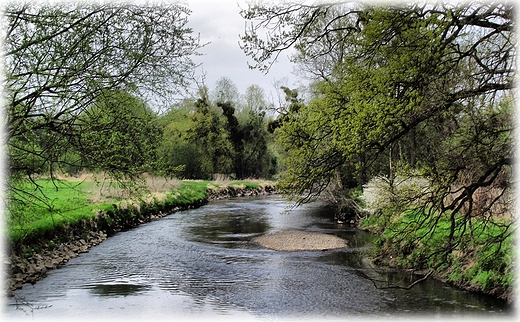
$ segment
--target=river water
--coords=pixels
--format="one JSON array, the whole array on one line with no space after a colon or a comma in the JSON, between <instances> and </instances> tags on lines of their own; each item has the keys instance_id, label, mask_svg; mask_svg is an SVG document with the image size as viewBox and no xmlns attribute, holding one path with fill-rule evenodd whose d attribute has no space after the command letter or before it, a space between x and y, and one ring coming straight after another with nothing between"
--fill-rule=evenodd
<instances>
[{"instance_id":1,"label":"river water","mask_svg":"<svg viewBox=\"0 0 520 322\"><path fill-rule=\"evenodd\" d=\"M200 208L175 213L156 221L144 224L132 230L119 233L58 269L50 271L47 277L34 285L26 285L7 300L4 318L25 320L68 320L72 317L107 320L122 319L126 320L219 319L225 320L326 318L339 319L386 317L512 317L512 310L500 302L489 297L468 293L432 280L425 281L408 290L376 288L366 276L406 285L412 282L414 277L404 273L383 274L370 267L362 254L372 237L366 233L334 223L319 202L292 209L287 208L290 204L281 197L273 196L219 200ZM324 251L280 252L261 248L250 240L257 236L286 230L297 230L319 232L336 235L347 240L349 248Z\"/></svg>"}]
</instances>

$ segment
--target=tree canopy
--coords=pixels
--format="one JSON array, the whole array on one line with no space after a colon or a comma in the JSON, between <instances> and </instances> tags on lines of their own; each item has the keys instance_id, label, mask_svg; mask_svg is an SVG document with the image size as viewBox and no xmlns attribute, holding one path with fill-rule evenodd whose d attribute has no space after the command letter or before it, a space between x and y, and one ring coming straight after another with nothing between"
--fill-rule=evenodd
<instances>
[{"instance_id":1,"label":"tree canopy","mask_svg":"<svg viewBox=\"0 0 520 322\"><path fill-rule=\"evenodd\" d=\"M242 11L243 17L252 21L242 38L242 48L256 61L254 67L266 70L282 51L293 45L298 51L293 60L306 70L315 70L310 76L317 81L318 95L305 109L294 113L294 122L286 122L282 130L284 139L290 150L286 180L288 190L298 195L304 192L319 194L334 175L335 169L349 163L356 164L359 176L358 184L367 183L366 171L380 172L378 160L385 154L394 153L398 145L406 144L410 152L406 161L415 166L417 154L422 153L417 144L417 131L433 131L429 127L450 117L458 119L468 110L480 111L486 106L492 109L511 97L513 86L515 48L512 31L513 27L512 6L503 4L414 4L385 7L344 3L327 3L305 4L288 2L276 4L255 4ZM512 161L511 141L486 162L489 171L500 169ZM510 122L501 125L505 132L511 133L512 126ZM440 171L438 161L428 165ZM425 156L421 161L425 163L430 156ZM453 173L447 177L458 176ZM455 170L450 167L443 170Z\"/></svg>"}]
</instances>

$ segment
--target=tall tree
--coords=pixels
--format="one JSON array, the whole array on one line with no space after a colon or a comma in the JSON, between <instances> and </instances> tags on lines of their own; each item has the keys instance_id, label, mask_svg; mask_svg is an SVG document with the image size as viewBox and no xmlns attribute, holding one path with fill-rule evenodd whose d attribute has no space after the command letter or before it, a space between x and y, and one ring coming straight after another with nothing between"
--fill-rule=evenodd
<instances>
[{"instance_id":1,"label":"tall tree","mask_svg":"<svg viewBox=\"0 0 520 322\"><path fill-rule=\"evenodd\" d=\"M179 178L194 179L202 178L201 169L201 155L197 146L194 142L189 142L188 137L191 121L192 106L196 103L189 100L184 100L180 106L176 106L159 118L163 130L163 134L158 151L159 166L157 170L169 176L174 176Z\"/></svg>"},{"instance_id":2,"label":"tall tree","mask_svg":"<svg viewBox=\"0 0 520 322\"><path fill-rule=\"evenodd\" d=\"M240 102L240 94L234 82L228 77L222 77L215 82L215 87L210 96L211 100L215 103L222 103L229 102L236 105Z\"/></svg>"},{"instance_id":3,"label":"tall tree","mask_svg":"<svg viewBox=\"0 0 520 322\"><path fill-rule=\"evenodd\" d=\"M244 96L244 100L245 108L258 113L264 111L266 111L271 107L267 100L265 96L265 90L258 85L254 84L247 87Z\"/></svg>"},{"instance_id":4,"label":"tall tree","mask_svg":"<svg viewBox=\"0 0 520 322\"><path fill-rule=\"evenodd\" d=\"M235 155L235 151L232 143L229 137L229 132L226 128L226 121L218 109L211 105L207 93L207 89L203 88L200 91L200 97L195 104L196 109L191 118L191 124L187 135L188 141L196 144L201 155L201 173L204 179L211 179L214 174L230 174L233 170L233 162Z\"/></svg>"}]
</instances>

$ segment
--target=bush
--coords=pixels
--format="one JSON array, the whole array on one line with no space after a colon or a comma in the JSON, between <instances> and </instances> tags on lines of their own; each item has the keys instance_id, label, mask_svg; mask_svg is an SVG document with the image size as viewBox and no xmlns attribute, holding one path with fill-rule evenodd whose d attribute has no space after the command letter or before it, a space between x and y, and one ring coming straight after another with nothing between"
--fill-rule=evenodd
<instances>
[{"instance_id":1,"label":"bush","mask_svg":"<svg viewBox=\"0 0 520 322\"><path fill-rule=\"evenodd\" d=\"M368 183L363 186L363 193L361 197L363 201L365 211L370 214L374 214L383 210L402 211L409 209L415 205L419 205L419 203L429 191L430 184L428 179L425 178L413 171L406 173L403 172L398 174L393 178L389 178L385 176L377 176L371 179Z\"/></svg>"}]
</instances>

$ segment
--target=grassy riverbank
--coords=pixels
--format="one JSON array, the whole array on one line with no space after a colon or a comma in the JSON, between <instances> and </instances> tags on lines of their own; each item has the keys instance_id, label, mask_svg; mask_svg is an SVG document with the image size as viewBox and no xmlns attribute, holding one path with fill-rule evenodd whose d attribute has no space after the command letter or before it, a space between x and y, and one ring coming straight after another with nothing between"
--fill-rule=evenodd
<instances>
[{"instance_id":1,"label":"grassy riverbank","mask_svg":"<svg viewBox=\"0 0 520 322\"><path fill-rule=\"evenodd\" d=\"M361 227L378 235L373 252L375 261L388 266L427 271L432 271L435 276L452 284L467 290L489 294L510 302L514 301L514 250L511 220L505 219L489 218L485 220L473 218L470 223L462 224L463 218L457 218L461 223L453 233L450 228L451 224L449 215L435 216L427 216L419 211L408 211L402 214L389 216L382 214L370 216L359 223ZM449 247L446 244L449 239L458 241Z\"/></svg>"},{"instance_id":2,"label":"grassy riverbank","mask_svg":"<svg viewBox=\"0 0 520 322\"><path fill-rule=\"evenodd\" d=\"M81 180L77 178L53 179L39 179L32 182L21 182L17 186L23 199L19 202L9 206L6 226L8 243L13 245L30 243L43 237L51 235L53 231L59 230L66 226L74 225L82 221L92 220L102 214L110 214L123 213L130 218L155 212L164 212L178 207L182 208L206 202L211 195L242 189L259 189L266 186L274 187L272 183L265 181L221 181L215 182L198 180L194 181L167 180L160 178L147 177L137 184L123 184L116 182L97 180L100 178L88 177Z\"/></svg>"}]
</instances>

